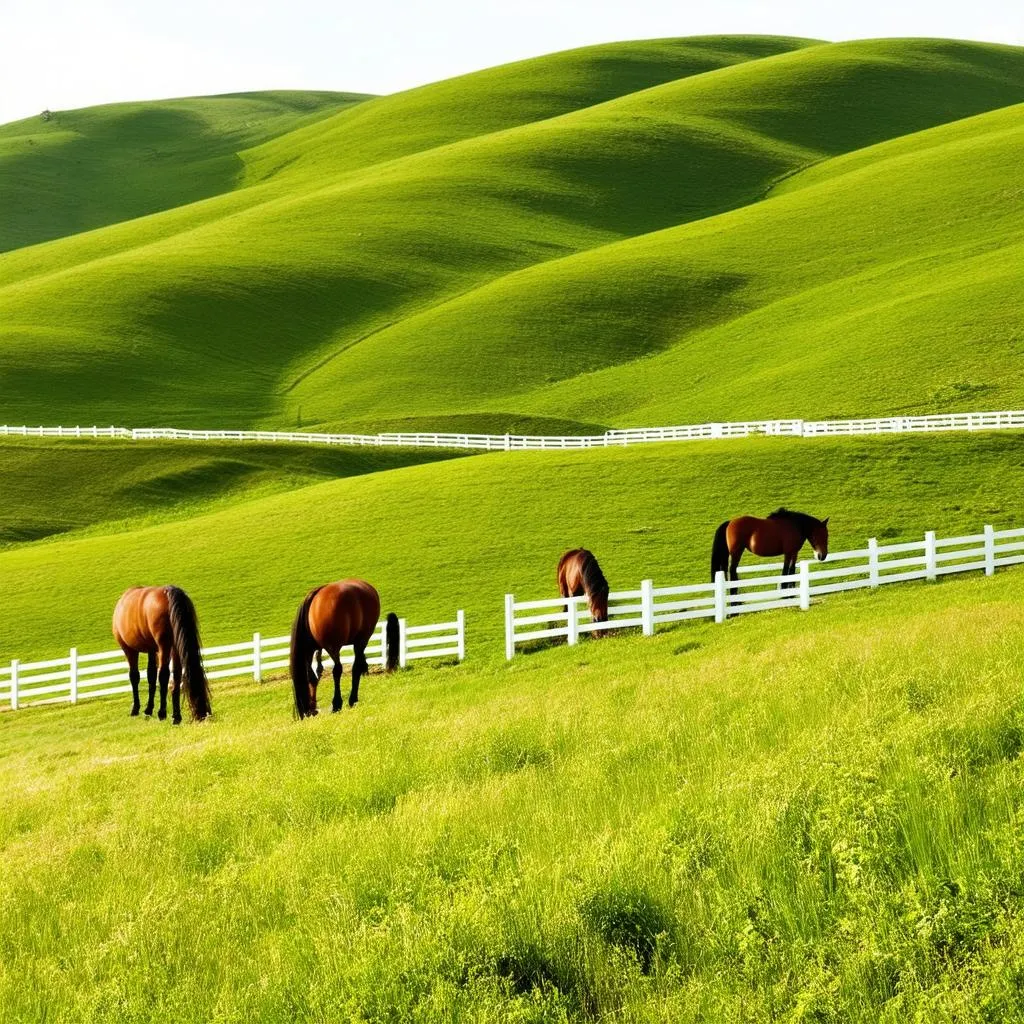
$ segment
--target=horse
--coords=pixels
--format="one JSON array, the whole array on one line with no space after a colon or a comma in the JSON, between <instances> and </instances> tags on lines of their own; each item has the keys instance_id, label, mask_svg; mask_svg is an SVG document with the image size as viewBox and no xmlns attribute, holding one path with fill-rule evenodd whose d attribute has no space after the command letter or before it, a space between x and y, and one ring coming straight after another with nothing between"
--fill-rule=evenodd
<instances>
[{"instance_id":1,"label":"horse","mask_svg":"<svg viewBox=\"0 0 1024 1024\"><path fill-rule=\"evenodd\" d=\"M745 549L758 556L775 557L782 555L784 560L783 575L794 574L798 553L805 542L809 542L818 560L825 561L828 553L828 518L821 520L807 514L780 508L764 519L745 515L722 523L715 532L711 560L711 577L713 582L719 570L727 573L732 582L738 579L738 565Z\"/></svg>"},{"instance_id":2,"label":"horse","mask_svg":"<svg viewBox=\"0 0 1024 1024\"><path fill-rule=\"evenodd\" d=\"M564 598L587 596L592 621L605 623L608 619L608 607L609 585L594 555L587 549L579 548L567 551L559 560L557 572L558 584L560 596ZM603 637L605 631L600 631L595 634Z\"/></svg>"},{"instance_id":3,"label":"horse","mask_svg":"<svg viewBox=\"0 0 1024 1024\"><path fill-rule=\"evenodd\" d=\"M144 714L152 716L158 677L160 685L159 720L165 720L168 686L173 670L172 705L172 725L181 723L180 693L183 686L194 720L201 721L212 713L208 683L202 661L197 617L193 603L186 593L176 586L132 587L124 592L115 606L112 623L113 633L128 662L133 698L131 717L140 713L139 681L139 654L146 653L149 694Z\"/></svg>"},{"instance_id":4,"label":"horse","mask_svg":"<svg viewBox=\"0 0 1024 1024\"><path fill-rule=\"evenodd\" d=\"M332 711L337 713L343 706L340 685L342 671L341 648L351 643L355 655L349 699L349 707L357 704L360 677L369 671L365 649L376 628L380 613L380 599L375 587L360 579L346 579L313 588L302 601L292 627L290 657L290 671L293 685L295 714L300 719L317 714L317 686L323 670L321 650L325 650L332 656L334 688ZM386 618L387 672L394 671L399 655L399 619L392 611ZM315 653L318 669L313 669L311 660Z\"/></svg>"}]
</instances>

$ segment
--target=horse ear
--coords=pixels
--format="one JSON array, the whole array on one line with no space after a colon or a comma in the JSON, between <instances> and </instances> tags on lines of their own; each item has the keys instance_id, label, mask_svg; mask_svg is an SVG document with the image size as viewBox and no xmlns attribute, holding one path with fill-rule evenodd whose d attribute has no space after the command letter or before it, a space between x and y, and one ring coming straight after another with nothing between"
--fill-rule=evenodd
<instances>
[{"instance_id":1,"label":"horse ear","mask_svg":"<svg viewBox=\"0 0 1024 1024\"><path fill-rule=\"evenodd\" d=\"M822 522L822 526L827 526L830 517L826 517Z\"/></svg>"}]
</instances>

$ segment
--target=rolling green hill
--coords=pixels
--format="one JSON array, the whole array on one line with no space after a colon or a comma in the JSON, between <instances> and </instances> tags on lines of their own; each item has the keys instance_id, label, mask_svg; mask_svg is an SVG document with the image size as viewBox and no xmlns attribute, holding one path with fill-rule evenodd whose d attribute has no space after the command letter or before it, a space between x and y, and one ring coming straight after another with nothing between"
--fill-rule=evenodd
<instances>
[{"instance_id":1,"label":"rolling green hill","mask_svg":"<svg viewBox=\"0 0 1024 1024\"><path fill-rule=\"evenodd\" d=\"M200 200L236 188L246 171L239 153L276 136L331 115L368 97L340 93L280 91L140 103L125 103L73 111L46 112L34 118L0 126L0 252L120 222Z\"/></svg>"},{"instance_id":2,"label":"rolling green hill","mask_svg":"<svg viewBox=\"0 0 1024 1024\"><path fill-rule=\"evenodd\" d=\"M517 420L602 425L789 415L855 415L1020 404L1017 313L1019 204L1014 182L1024 95L1024 55L1013 48L920 39L809 45L806 41L729 38L627 44L561 54L363 103L244 152L244 187L180 208L0 257L0 404L8 421L368 426L397 424L499 428Z\"/></svg>"},{"instance_id":3,"label":"rolling green hill","mask_svg":"<svg viewBox=\"0 0 1024 1024\"><path fill-rule=\"evenodd\" d=\"M363 457L324 457L314 466L305 451L282 447L269 453L153 443L84 456L70 446L14 441L0 446L0 473L15 480L23 522L45 524L51 539L12 544L0 552L0 659L54 657L75 642L82 649L109 649L109 612L125 587L141 582L176 582L194 596L208 643L233 642L258 629L267 636L285 632L302 597L313 583L355 575L370 579L380 590L384 607L420 622L444 622L460 607L466 611L470 658L502 658L503 594L542 598L555 594L555 568L562 551L582 544L594 550L614 588L626 589L648 576L661 585L705 580L714 528L731 514L765 514L782 504L830 518L832 550L861 548L867 538L919 540L927 528L955 537L990 523L998 527L1022 526L1018 496L1024 484L1024 458L1016 435L987 434L813 440L757 439L573 452L500 453L375 472ZM46 481L74 478L85 467L95 474L76 503ZM23 464L39 459L46 472L30 475Z\"/></svg>"}]
</instances>

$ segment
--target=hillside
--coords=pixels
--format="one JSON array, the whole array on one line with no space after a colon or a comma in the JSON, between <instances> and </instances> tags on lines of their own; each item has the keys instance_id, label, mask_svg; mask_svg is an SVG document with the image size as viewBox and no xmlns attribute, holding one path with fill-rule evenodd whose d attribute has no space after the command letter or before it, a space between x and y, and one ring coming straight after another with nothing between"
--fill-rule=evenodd
<instances>
[{"instance_id":1,"label":"hillside","mask_svg":"<svg viewBox=\"0 0 1024 1024\"><path fill-rule=\"evenodd\" d=\"M1022 526L1018 496L1024 484L1024 457L1013 433L798 440L772 439L656 445L606 451L503 453L353 475L357 460L333 459L337 479L323 481L331 466L326 459L314 470L294 447L265 455L160 443L105 451L102 447L83 465L81 452L66 444L38 447L46 474L32 477L23 466L35 442L12 441L0 447L0 470L16 481L20 521L45 525L52 538L0 549L0 650L18 658L53 657L75 643L83 650L109 650L109 612L125 587L142 582L174 582L188 589L199 609L207 643L233 643L256 630L272 636L286 631L301 598L313 583L355 575L377 584L385 608L421 622L446 621L458 607L466 610L469 658L502 658L503 594L511 591L524 598L553 596L558 556L581 543L595 551L613 587L627 589L649 576L662 585L706 580L712 535L723 518L744 513L765 515L782 504L830 518L831 548L861 548L867 538L919 540L928 528L956 537L988 523L998 527ZM96 473L77 505L51 493L47 480L76 479L81 466ZM156 502L146 481L159 481L165 500ZM249 464L247 474L231 466L237 461Z\"/></svg>"},{"instance_id":2,"label":"hillside","mask_svg":"<svg viewBox=\"0 0 1024 1024\"><path fill-rule=\"evenodd\" d=\"M36 117L0 126L0 206L5 212L0 224L0 252L144 216L226 192L238 186L246 170L239 153L261 143L333 114L367 98L353 94L280 91L113 105L70 111L46 112Z\"/></svg>"},{"instance_id":3,"label":"hillside","mask_svg":"<svg viewBox=\"0 0 1024 1024\"><path fill-rule=\"evenodd\" d=\"M601 425L786 415L850 415L1020 404L1017 314L1019 205L1013 185L1024 89L1024 56L1012 48L922 39L810 45L805 41L737 38L624 44L548 57L364 103L244 152L245 187L170 211L0 257L0 395L7 420L249 425L443 425L451 421L497 429L514 420Z\"/></svg>"},{"instance_id":4,"label":"hillside","mask_svg":"<svg viewBox=\"0 0 1024 1024\"><path fill-rule=\"evenodd\" d=\"M0 715L0 909L0 1001L12 1020L279 1020L526 1021L1016 1020L1024 1011L1016 974L1024 945L1019 839L1022 801L1020 678L1024 666L1022 576L1007 574L835 598L806 615L782 613L553 650L507 667L426 670L366 679L358 709L294 724L286 685L219 687L212 722L178 729L128 715L124 700Z\"/></svg>"}]
</instances>

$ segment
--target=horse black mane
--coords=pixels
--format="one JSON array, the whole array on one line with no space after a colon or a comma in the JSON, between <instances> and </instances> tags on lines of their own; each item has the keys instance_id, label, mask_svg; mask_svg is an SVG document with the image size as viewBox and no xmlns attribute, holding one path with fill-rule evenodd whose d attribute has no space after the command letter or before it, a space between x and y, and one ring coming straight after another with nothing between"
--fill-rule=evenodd
<instances>
[{"instance_id":1,"label":"horse black mane","mask_svg":"<svg viewBox=\"0 0 1024 1024\"><path fill-rule=\"evenodd\" d=\"M584 560L582 571L585 588L588 594L607 594L610 589L608 582L593 554L588 552L589 557Z\"/></svg>"},{"instance_id":2,"label":"horse black mane","mask_svg":"<svg viewBox=\"0 0 1024 1024\"><path fill-rule=\"evenodd\" d=\"M786 519L794 523L805 538L809 538L812 532L822 525L822 521L808 514L781 507L768 515L768 519Z\"/></svg>"}]
</instances>

